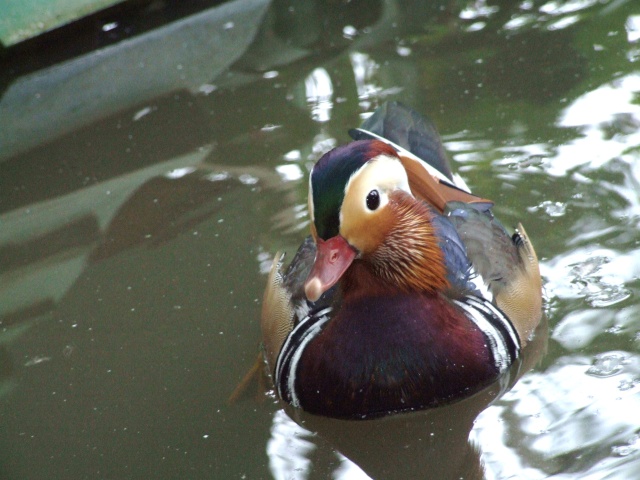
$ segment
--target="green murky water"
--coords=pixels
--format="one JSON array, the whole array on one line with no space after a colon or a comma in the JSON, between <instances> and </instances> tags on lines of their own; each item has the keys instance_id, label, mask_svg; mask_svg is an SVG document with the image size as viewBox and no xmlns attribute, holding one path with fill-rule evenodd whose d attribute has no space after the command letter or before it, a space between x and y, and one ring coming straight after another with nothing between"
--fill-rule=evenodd
<instances>
[{"instance_id":1,"label":"green murky water","mask_svg":"<svg viewBox=\"0 0 640 480\"><path fill-rule=\"evenodd\" d=\"M422 2L266 2L237 0L181 20L172 27L129 37L121 20L104 21L102 35L117 34L99 50L32 71L5 68L0 101L0 478L364 478L383 470L387 478L443 478L455 472L450 458L427 458L430 448L450 440L447 417L426 426L410 417L412 436L395 438L393 422L332 427L334 436L313 434L324 426L294 424L269 393L229 405L226 399L256 357L259 334L258 318L265 273L276 250L292 251L307 232L306 179L311 166L328 148L348 140L346 133L386 100L399 100L430 116L439 128L455 166L476 193L496 201L496 212L507 226L523 221L541 259L549 324L547 355L509 392L477 417L468 445L465 433L450 448L465 462L483 461L486 478L627 479L640 477L640 235L640 7L631 1L444 2L424 7ZM416 458L376 451L367 434L392 439L400 449L429 444ZM450 415L471 415L462 407Z\"/></svg>"}]
</instances>

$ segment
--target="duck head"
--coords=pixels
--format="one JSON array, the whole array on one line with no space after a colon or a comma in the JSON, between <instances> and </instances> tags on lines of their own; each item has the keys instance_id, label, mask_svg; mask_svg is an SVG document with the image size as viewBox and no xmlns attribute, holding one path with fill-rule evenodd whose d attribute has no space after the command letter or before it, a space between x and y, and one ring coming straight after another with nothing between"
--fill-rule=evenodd
<instances>
[{"instance_id":1,"label":"duck head","mask_svg":"<svg viewBox=\"0 0 640 480\"><path fill-rule=\"evenodd\" d=\"M383 286L396 287L405 291L435 291L447 287L446 269L436 233L431 220L436 214L422 201L415 198L410 187L410 179L401 158L391 146L376 140L361 140L333 149L321 158L311 171L309 191L309 208L312 224L311 229L317 248L315 262L305 284L305 294L310 301L315 301L326 291L338 282L355 262L362 263Z\"/></svg>"}]
</instances>

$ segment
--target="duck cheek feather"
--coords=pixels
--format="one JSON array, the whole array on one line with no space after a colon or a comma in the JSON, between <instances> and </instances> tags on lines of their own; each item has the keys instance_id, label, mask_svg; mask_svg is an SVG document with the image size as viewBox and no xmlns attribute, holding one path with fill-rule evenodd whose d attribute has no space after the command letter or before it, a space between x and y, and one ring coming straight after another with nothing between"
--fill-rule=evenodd
<instances>
[{"instance_id":1,"label":"duck cheek feather","mask_svg":"<svg viewBox=\"0 0 640 480\"><path fill-rule=\"evenodd\" d=\"M341 310L315 339L308 344L300 359L295 387L302 408L311 413L342 418L359 418L385 415L391 412L424 408L447 403L480 390L497 378L498 372L493 364L484 334L444 297L440 296L419 296L401 293L383 298L363 298L345 301Z\"/></svg>"}]
</instances>

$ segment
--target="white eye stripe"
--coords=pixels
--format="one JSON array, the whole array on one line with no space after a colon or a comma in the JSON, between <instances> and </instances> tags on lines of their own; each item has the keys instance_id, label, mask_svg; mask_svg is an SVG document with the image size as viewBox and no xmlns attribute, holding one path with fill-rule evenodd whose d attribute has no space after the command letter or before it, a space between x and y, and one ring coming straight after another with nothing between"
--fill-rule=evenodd
<instances>
[{"instance_id":1,"label":"white eye stripe","mask_svg":"<svg viewBox=\"0 0 640 480\"><path fill-rule=\"evenodd\" d=\"M385 154L376 157L364 164L349 180L345 189L345 195L340 210L340 217L339 232L355 249L361 252L370 252L374 250L379 242L379 236L371 235L369 230L380 227L378 222L385 221L382 212L390 202L390 196L392 192L408 189L408 182L407 173L399 159ZM368 208L367 197L372 190L377 190L379 194L379 203L375 209Z\"/></svg>"},{"instance_id":2,"label":"white eye stripe","mask_svg":"<svg viewBox=\"0 0 640 480\"><path fill-rule=\"evenodd\" d=\"M345 198L351 195L355 195L359 196L362 202L363 212L370 214L386 206L389 202L388 193L398 189L411 193L409 188L407 175L405 170L401 163L398 159L388 155L382 154L372 159L351 176L345 187ZM370 193L375 190L379 193L379 204L375 209L369 208L367 199Z\"/></svg>"},{"instance_id":3,"label":"white eye stripe","mask_svg":"<svg viewBox=\"0 0 640 480\"><path fill-rule=\"evenodd\" d=\"M361 168L351 176L345 187L345 197L351 191L356 189L359 191L366 190L363 200L365 200L368 193L376 188L382 197L387 192L399 189L411 193L408 182L407 174L401 162L396 158L384 154L376 157L368 162Z\"/></svg>"}]
</instances>

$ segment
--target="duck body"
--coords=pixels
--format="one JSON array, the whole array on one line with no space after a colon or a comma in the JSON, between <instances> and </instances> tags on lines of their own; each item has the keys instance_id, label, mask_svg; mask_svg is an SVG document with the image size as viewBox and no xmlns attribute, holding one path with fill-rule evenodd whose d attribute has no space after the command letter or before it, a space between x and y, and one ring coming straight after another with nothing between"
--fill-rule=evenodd
<instances>
[{"instance_id":1,"label":"duck body","mask_svg":"<svg viewBox=\"0 0 640 480\"><path fill-rule=\"evenodd\" d=\"M462 182L455 182L435 128L411 110L397 103L388 103L351 135L359 139L329 152L318 161L311 174L309 200L312 235L305 240L283 274L281 254L276 256L265 293L261 322L265 359L279 397L290 405L315 414L340 418L367 418L434 407L466 398L504 376L518 359L522 349L541 317L541 285L536 255L522 227L511 237L491 213L492 202L471 195ZM417 158L408 148L421 153Z\"/></svg>"}]
</instances>

